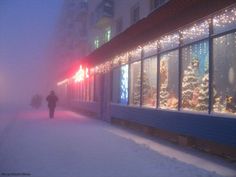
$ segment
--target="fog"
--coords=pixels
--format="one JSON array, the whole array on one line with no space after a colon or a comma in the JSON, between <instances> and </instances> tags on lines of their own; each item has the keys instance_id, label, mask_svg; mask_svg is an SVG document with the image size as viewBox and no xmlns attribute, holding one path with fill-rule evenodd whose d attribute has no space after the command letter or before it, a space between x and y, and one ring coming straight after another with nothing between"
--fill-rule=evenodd
<instances>
[{"instance_id":1,"label":"fog","mask_svg":"<svg viewBox=\"0 0 236 177\"><path fill-rule=\"evenodd\" d=\"M36 93L41 93L44 97L52 89L54 89L54 81L51 79L54 72L53 63L55 63L57 59L50 58L50 50L53 43L53 39L55 28L59 18L62 5L62 0L0 0L0 103L29 104L31 96Z\"/></svg>"}]
</instances>

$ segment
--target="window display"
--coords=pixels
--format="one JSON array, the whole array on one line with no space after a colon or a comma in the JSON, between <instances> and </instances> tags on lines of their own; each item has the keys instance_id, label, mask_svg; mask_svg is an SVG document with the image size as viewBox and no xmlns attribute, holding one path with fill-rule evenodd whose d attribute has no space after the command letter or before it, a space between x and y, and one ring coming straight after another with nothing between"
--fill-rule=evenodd
<instances>
[{"instance_id":1,"label":"window display","mask_svg":"<svg viewBox=\"0 0 236 177\"><path fill-rule=\"evenodd\" d=\"M140 97L141 81L141 62L139 61L140 62L135 62L130 65L130 72L131 76L130 81L130 94L129 101L130 105L132 105L139 106L140 104Z\"/></svg>"},{"instance_id":2,"label":"window display","mask_svg":"<svg viewBox=\"0 0 236 177\"><path fill-rule=\"evenodd\" d=\"M178 107L178 84L179 86L178 80L179 82L178 75L179 71L178 67L179 59L178 61L179 54L178 50L176 50L165 54L162 54L160 57L160 97L159 95L160 102L159 104L160 108L165 109L177 109Z\"/></svg>"},{"instance_id":3,"label":"window display","mask_svg":"<svg viewBox=\"0 0 236 177\"><path fill-rule=\"evenodd\" d=\"M208 111L209 94L208 90L209 80L209 46L208 41L204 41L190 45L182 49L182 103L182 107L184 110L207 111Z\"/></svg>"},{"instance_id":4,"label":"window display","mask_svg":"<svg viewBox=\"0 0 236 177\"><path fill-rule=\"evenodd\" d=\"M213 110L214 112L225 113L232 113L236 114L236 86L235 88L236 82L235 76L236 70L236 59L235 61L236 53L236 32L235 32L213 39L213 60L214 64L213 79Z\"/></svg>"},{"instance_id":5,"label":"window display","mask_svg":"<svg viewBox=\"0 0 236 177\"><path fill-rule=\"evenodd\" d=\"M143 77L142 86L142 105L148 107L156 107L157 81L157 56L154 56L154 57L147 59L146 58L143 62L143 68L142 79Z\"/></svg>"},{"instance_id":6,"label":"window display","mask_svg":"<svg viewBox=\"0 0 236 177\"><path fill-rule=\"evenodd\" d=\"M120 78L120 103L123 104L127 105L128 103L128 65L125 65L121 67Z\"/></svg>"},{"instance_id":7,"label":"window display","mask_svg":"<svg viewBox=\"0 0 236 177\"><path fill-rule=\"evenodd\" d=\"M113 70L112 77L112 102L114 103L118 103L120 102L119 98L120 88L120 68L116 68Z\"/></svg>"}]
</instances>

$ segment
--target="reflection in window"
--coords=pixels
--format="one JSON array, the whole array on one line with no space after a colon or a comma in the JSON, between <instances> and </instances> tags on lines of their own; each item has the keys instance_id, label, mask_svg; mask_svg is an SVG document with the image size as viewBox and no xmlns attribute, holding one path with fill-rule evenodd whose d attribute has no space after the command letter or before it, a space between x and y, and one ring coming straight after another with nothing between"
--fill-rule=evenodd
<instances>
[{"instance_id":1,"label":"reflection in window","mask_svg":"<svg viewBox=\"0 0 236 177\"><path fill-rule=\"evenodd\" d=\"M130 85L130 96L129 101L130 105L134 105L139 106L140 104L140 96L141 80L141 62L139 61L140 62L135 62L131 64L130 69L131 78L130 81L131 82Z\"/></svg>"},{"instance_id":2,"label":"reflection in window","mask_svg":"<svg viewBox=\"0 0 236 177\"><path fill-rule=\"evenodd\" d=\"M143 63L143 71L142 75L143 79L142 86L142 94L143 106L152 107L156 107L156 103L157 85L157 58L156 56L149 59L145 59Z\"/></svg>"},{"instance_id":3,"label":"reflection in window","mask_svg":"<svg viewBox=\"0 0 236 177\"><path fill-rule=\"evenodd\" d=\"M123 104L127 105L128 103L128 65L125 65L121 67L120 85L120 103Z\"/></svg>"},{"instance_id":4,"label":"reflection in window","mask_svg":"<svg viewBox=\"0 0 236 177\"><path fill-rule=\"evenodd\" d=\"M213 80L213 111L215 112L226 113L232 113L236 114L236 86L235 88L236 82L235 76L236 70L236 62L235 58L236 54L236 33L232 33L216 38L213 41L213 59L214 63Z\"/></svg>"},{"instance_id":5,"label":"reflection in window","mask_svg":"<svg viewBox=\"0 0 236 177\"><path fill-rule=\"evenodd\" d=\"M160 58L160 108L165 109L177 109L178 107L178 80L179 82L178 75L179 72L178 67L178 57L179 53L178 50L177 50L161 55Z\"/></svg>"},{"instance_id":6,"label":"reflection in window","mask_svg":"<svg viewBox=\"0 0 236 177\"><path fill-rule=\"evenodd\" d=\"M182 106L184 110L207 111L208 111L208 103L209 99L208 88L209 76L208 72L209 60L209 48L208 41L204 41L191 45L190 45L182 49L183 70L182 73L183 73L182 80Z\"/></svg>"}]
</instances>

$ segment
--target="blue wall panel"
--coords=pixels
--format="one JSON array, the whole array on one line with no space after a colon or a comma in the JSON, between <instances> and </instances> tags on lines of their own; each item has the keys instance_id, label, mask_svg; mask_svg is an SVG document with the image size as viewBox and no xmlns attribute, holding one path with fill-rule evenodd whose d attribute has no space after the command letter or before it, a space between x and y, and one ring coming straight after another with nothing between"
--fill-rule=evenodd
<instances>
[{"instance_id":1,"label":"blue wall panel","mask_svg":"<svg viewBox=\"0 0 236 177\"><path fill-rule=\"evenodd\" d=\"M236 147L236 119L234 118L223 117L212 115L202 115L191 113L169 111L153 109L147 109L134 107L130 107L113 104L111 106L111 117L122 119L139 123L145 125L185 135L216 142L219 143Z\"/></svg>"}]
</instances>

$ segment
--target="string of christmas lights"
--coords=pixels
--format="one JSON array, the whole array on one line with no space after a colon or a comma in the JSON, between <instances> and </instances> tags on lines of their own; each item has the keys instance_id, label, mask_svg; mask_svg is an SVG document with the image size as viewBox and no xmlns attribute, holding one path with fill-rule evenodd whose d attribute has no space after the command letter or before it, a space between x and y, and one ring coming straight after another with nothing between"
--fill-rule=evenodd
<instances>
[{"instance_id":1,"label":"string of christmas lights","mask_svg":"<svg viewBox=\"0 0 236 177\"><path fill-rule=\"evenodd\" d=\"M182 40L184 41L189 40L187 41L191 40L200 39L208 36L209 34L209 20L205 20L204 22L197 24L197 23L188 28L184 29L185 30L180 30L180 32L182 35L181 41Z\"/></svg>"},{"instance_id":2,"label":"string of christmas lights","mask_svg":"<svg viewBox=\"0 0 236 177\"><path fill-rule=\"evenodd\" d=\"M233 8L229 10L227 9L222 13L218 15L213 18L213 23L214 27L217 27L215 28L219 27L221 28L227 26L227 25L235 23L236 25L236 8Z\"/></svg>"},{"instance_id":3,"label":"string of christmas lights","mask_svg":"<svg viewBox=\"0 0 236 177\"><path fill-rule=\"evenodd\" d=\"M160 46L160 49L170 48L177 47L179 44L179 34L175 33L174 34L168 35L161 37L162 38L158 41Z\"/></svg>"},{"instance_id":4,"label":"string of christmas lights","mask_svg":"<svg viewBox=\"0 0 236 177\"><path fill-rule=\"evenodd\" d=\"M204 21L197 23L194 24L187 28L177 31L181 34L182 38L180 40L180 36L177 32L173 34L167 35L160 38L159 40L155 40L154 42L150 42L143 46L138 46L138 47L127 52L117 56L113 59L112 59L110 63L107 62L99 65L94 68L96 69L94 69L96 73L103 73L108 71L113 67L119 66L123 64L127 64L128 63L128 59L132 60L141 59L141 52L143 49L145 55L154 51L157 51L157 47L159 46L161 50L166 49L177 47L179 45L179 41L182 40L183 42L187 42L204 38L208 36L209 34L209 29L210 19L205 19ZM213 27L214 29L221 28L226 28L228 24L229 25L236 25L236 7L233 8L225 10L218 15L214 16L213 19ZM223 43L224 38L219 38L219 43Z\"/></svg>"}]
</instances>

